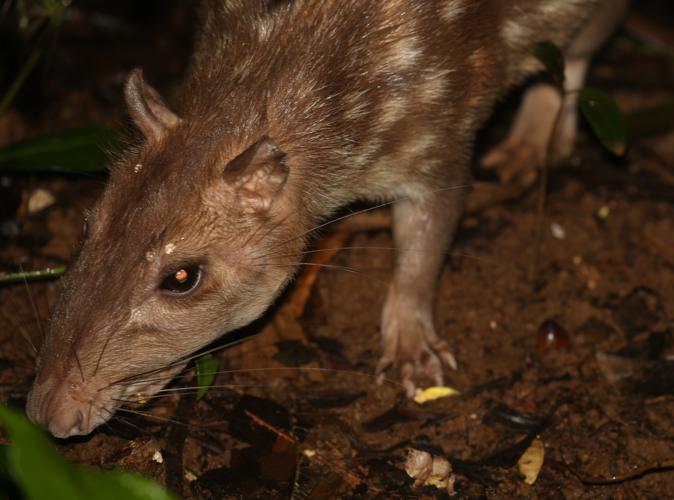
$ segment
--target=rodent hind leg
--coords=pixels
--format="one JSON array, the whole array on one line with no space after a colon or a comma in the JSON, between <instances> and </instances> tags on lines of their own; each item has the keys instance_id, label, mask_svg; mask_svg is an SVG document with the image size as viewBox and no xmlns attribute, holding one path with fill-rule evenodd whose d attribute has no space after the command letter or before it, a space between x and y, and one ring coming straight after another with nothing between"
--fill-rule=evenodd
<instances>
[{"instance_id":1,"label":"rodent hind leg","mask_svg":"<svg viewBox=\"0 0 674 500\"><path fill-rule=\"evenodd\" d=\"M512 127L505 140L490 151L482 160L482 165L487 168L498 168L501 179L507 182L518 177L521 183L527 185L533 183L536 178L536 168L541 166L549 153L548 162L554 164L563 161L572 154L577 133L579 89L583 86L591 58L609 36L621 19L628 4L628 0L605 0L606 8L598 9L595 15L580 32L564 53L565 65L564 94L552 84L546 83L535 84L526 91Z\"/></svg>"},{"instance_id":2,"label":"rodent hind leg","mask_svg":"<svg viewBox=\"0 0 674 500\"><path fill-rule=\"evenodd\" d=\"M398 367L402 382L409 397L415 394L417 377L426 376L439 386L443 383L443 364L455 369L457 364L445 341L439 338L434 328L433 313L437 284L447 250L461 214L466 194L465 189L432 192L421 200L404 199L396 202L393 207L393 229L396 248L396 263L393 278L390 284L382 315L382 340L383 354L377 366L378 381L382 381L386 371L394 366Z\"/></svg>"},{"instance_id":3,"label":"rodent hind leg","mask_svg":"<svg viewBox=\"0 0 674 500\"><path fill-rule=\"evenodd\" d=\"M537 177L536 168L542 165L546 157L549 141L555 126L555 120L562 104L562 97L560 91L554 85L546 83L537 83L526 90L512 126L506 138L486 154L482 160L482 167L498 169L498 173L502 181L509 182L516 179L523 184L528 185L533 183Z\"/></svg>"}]
</instances>

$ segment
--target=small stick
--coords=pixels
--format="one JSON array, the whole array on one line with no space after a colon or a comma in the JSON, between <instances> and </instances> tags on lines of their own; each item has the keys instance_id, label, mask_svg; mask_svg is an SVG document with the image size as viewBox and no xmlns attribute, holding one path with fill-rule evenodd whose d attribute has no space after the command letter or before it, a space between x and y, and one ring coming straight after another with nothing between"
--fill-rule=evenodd
<instances>
[{"instance_id":1,"label":"small stick","mask_svg":"<svg viewBox=\"0 0 674 500\"><path fill-rule=\"evenodd\" d=\"M664 459L666 460L651 462L642 466L636 466L629 472L619 475L615 475L608 478L604 478L592 476L587 476L579 472L575 471L570 467L567 466L571 473L584 484L593 485L608 485L621 483L637 479L649 473L666 471L674 469L674 459Z\"/></svg>"},{"instance_id":2,"label":"small stick","mask_svg":"<svg viewBox=\"0 0 674 500\"><path fill-rule=\"evenodd\" d=\"M0 274L0 283L12 283L28 281L56 277L60 276L65 273L66 267L64 266L59 266L61 267L47 268L41 270L29 271L14 273L4 273Z\"/></svg>"}]
</instances>

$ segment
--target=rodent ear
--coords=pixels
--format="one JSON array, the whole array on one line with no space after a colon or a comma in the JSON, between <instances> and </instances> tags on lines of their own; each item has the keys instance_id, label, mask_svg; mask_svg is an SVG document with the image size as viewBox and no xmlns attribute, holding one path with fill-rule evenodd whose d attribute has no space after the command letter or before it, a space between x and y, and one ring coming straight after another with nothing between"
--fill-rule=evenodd
<instances>
[{"instance_id":1,"label":"rodent ear","mask_svg":"<svg viewBox=\"0 0 674 500\"><path fill-rule=\"evenodd\" d=\"M125 97L129 113L135 124L147 139L157 141L161 140L169 129L173 128L180 122L180 118L168 108L156 90L144 82L141 68L135 68L128 76L124 89Z\"/></svg>"},{"instance_id":2,"label":"rodent ear","mask_svg":"<svg viewBox=\"0 0 674 500\"><path fill-rule=\"evenodd\" d=\"M284 161L285 153L278 148L269 137L264 136L228 163L223 172L223 177L225 181L236 189L242 208L249 213L263 213L269 210L274 200L285 184L288 176L288 168Z\"/></svg>"}]
</instances>

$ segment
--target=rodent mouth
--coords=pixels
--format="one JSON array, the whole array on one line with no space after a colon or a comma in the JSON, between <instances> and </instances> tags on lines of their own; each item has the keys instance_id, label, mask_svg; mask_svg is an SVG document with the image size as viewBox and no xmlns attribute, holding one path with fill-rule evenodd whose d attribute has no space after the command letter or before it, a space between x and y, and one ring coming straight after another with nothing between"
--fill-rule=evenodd
<instances>
[{"instance_id":1,"label":"rodent mouth","mask_svg":"<svg viewBox=\"0 0 674 500\"><path fill-rule=\"evenodd\" d=\"M117 408L125 404L139 405L143 405L147 403L149 398L153 396L169 383L186 366L187 362L171 365L164 369L147 376L144 380L138 380L132 381L124 387L119 398Z\"/></svg>"},{"instance_id":2,"label":"rodent mouth","mask_svg":"<svg viewBox=\"0 0 674 500\"><path fill-rule=\"evenodd\" d=\"M125 386L113 385L97 390L92 397L87 397L80 392L70 393L71 405L66 404L57 410L71 415L70 419L76 422L67 429L62 426L47 425L50 431L57 437L65 438L76 435L85 435L90 433L96 428L112 419L117 411L125 406L138 407L147 404L149 398L163 388L184 365L177 368L173 367L161 371L153 376L151 381L134 382ZM50 419L52 422L69 417L62 416Z\"/></svg>"},{"instance_id":3,"label":"rodent mouth","mask_svg":"<svg viewBox=\"0 0 674 500\"><path fill-rule=\"evenodd\" d=\"M86 382L49 379L46 383L33 386L28 399L27 412L31 420L43 426L58 438L67 438L72 436L89 434L96 428L112 419L117 411L126 405L141 406L147 403L149 398L162 389L187 363L173 365L149 375L127 378L125 383L121 381L110 383L100 377L90 379Z\"/></svg>"}]
</instances>

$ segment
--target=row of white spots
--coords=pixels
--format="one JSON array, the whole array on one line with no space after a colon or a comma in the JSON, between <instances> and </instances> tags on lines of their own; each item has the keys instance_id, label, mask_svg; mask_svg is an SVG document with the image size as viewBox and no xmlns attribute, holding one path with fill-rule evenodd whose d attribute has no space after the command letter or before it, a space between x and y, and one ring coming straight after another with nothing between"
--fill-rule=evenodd
<instances>
[{"instance_id":1,"label":"row of white spots","mask_svg":"<svg viewBox=\"0 0 674 500\"><path fill-rule=\"evenodd\" d=\"M417 169L423 167L423 163L428 161L428 156L431 152L431 149L436 146L441 139L437 134L429 130L422 130L405 139L394 152L380 156L371 167L373 171L391 170L394 169L400 171L412 168ZM399 185L396 189L400 189Z\"/></svg>"},{"instance_id":2,"label":"row of white spots","mask_svg":"<svg viewBox=\"0 0 674 500\"><path fill-rule=\"evenodd\" d=\"M172 254L175 250L177 246L173 243L167 243L164 247L164 253L168 255ZM145 255L145 258L147 262L152 262L156 259L157 255L155 251L147 251Z\"/></svg>"}]
</instances>

